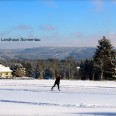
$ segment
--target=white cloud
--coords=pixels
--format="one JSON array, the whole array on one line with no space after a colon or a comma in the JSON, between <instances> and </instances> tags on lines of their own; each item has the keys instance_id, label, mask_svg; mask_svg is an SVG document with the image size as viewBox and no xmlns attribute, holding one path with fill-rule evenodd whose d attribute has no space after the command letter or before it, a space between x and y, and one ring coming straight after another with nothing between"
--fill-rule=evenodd
<instances>
[{"instance_id":1,"label":"white cloud","mask_svg":"<svg viewBox=\"0 0 116 116\"><path fill-rule=\"evenodd\" d=\"M113 3L116 4L116 0L112 0Z\"/></svg>"},{"instance_id":2,"label":"white cloud","mask_svg":"<svg viewBox=\"0 0 116 116\"><path fill-rule=\"evenodd\" d=\"M56 4L54 0L43 0L43 3L48 6L51 7L56 7Z\"/></svg>"},{"instance_id":3,"label":"white cloud","mask_svg":"<svg viewBox=\"0 0 116 116\"><path fill-rule=\"evenodd\" d=\"M39 28L40 30L47 31L52 31L56 30L56 27L52 25L40 25Z\"/></svg>"},{"instance_id":4,"label":"white cloud","mask_svg":"<svg viewBox=\"0 0 116 116\"><path fill-rule=\"evenodd\" d=\"M19 25L15 27L14 28L14 29L23 31L26 30L33 30L33 27L28 25Z\"/></svg>"},{"instance_id":5,"label":"white cloud","mask_svg":"<svg viewBox=\"0 0 116 116\"><path fill-rule=\"evenodd\" d=\"M56 32L52 32L54 33L42 35L40 36L39 34L39 38L42 40L39 42L22 42L24 43L20 42L4 42L0 43L0 48L5 48L6 46L6 48L10 47L15 48L29 48L31 47L46 46L63 47L96 47L98 44L98 40L102 39L104 35L107 39L110 39L111 43L115 48L116 46L116 32L104 33L96 33L88 35L85 34L81 32L73 33L74 34L72 37L72 33L68 36L63 36ZM33 30L32 32L30 31L27 36L30 37L35 37ZM74 35L77 34L76 36ZM17 43L19 44L16 44Z\"/></svg>"},{"instance_id":6,"label":"white cloud","mask_svg":"<svg viewBox=\"0 0 116 116\"><path fill-rule=\"evenodd\" d=\"M76 32L75 31L74 36L78 37L81 37L83 34L80 32Z\"/></svg>"},{"instance_id":7,"label":"white cloud","mask_svg":"<svg viewBox=\"0 0 116 116\"><path fill-rule=\"evenodd\" d=\"M94 3L94 7L93 11L97 12L101 12L103 10L104 6L104 0L92 0L93 5Z\"/></svg>"},{"instance_id":8,"label":"white cloud","mask_svg":"<svg viewBox=\"0 0 116 116\"><path fill-rule=\"evenodd\" d=\"M64 45L72 47L74 46L75 47L96 47L98 44L98 40L102 39L103 37L104 36L111 41L111 43L115 48L116 46L116 33L103 33L105 34L100 33L96 33L88 35L82 34L84 36L79 37L76 39L71 40L71 39L66 42L63 43L67 43Z\"/></svg>"},{"instance_id":9,"label":"white cloud","mask_svg":"<svg viewBox=\"0 0 116 116\"><path fill-rule=\"evenodd\" d=\"M107 37L109 40L110 38L111 43L115 48L116 46L116 32L112 32L108 34Z\"/></svg>"}]
</instances>

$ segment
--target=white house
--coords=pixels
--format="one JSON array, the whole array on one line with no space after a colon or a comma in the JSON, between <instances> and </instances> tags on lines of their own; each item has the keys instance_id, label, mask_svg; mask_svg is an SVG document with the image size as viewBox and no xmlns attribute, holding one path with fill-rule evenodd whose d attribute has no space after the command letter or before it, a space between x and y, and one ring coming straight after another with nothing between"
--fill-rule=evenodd
<instances>
[{"instance_id":1,"label":"white house","mask_svg":"<svg viewBox=\"0 0 116 116\"><path fill-rule=\"evenodd\" d=\"M4 65L0 64L0 78L11 78L12 76L12 69L11 71L9 67L2 66Z\"/></svg>"}]
</instances>

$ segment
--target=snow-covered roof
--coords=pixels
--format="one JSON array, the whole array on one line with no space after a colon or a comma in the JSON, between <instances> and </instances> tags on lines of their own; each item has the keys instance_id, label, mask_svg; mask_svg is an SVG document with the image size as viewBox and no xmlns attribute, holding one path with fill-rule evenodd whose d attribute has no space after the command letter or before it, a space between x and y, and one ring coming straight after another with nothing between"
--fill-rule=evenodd
<instances>
[{"instance_id":1,"label":"snow-covered roof","mask_svg":"<svg viewBox=\"0 0 116 116\"><path fill-rule=\"evenodd\" d=\"M77 65L77 69L80 69L79 65L78 67Z\"/></svg>"},{"instance_id":2,"label":"snow-covered roof","mask_svg":"<svg viewBox=\"0 0 116 116\"><path fill-rule=\"evenodd\" d=\"M11 71L9 67L6 67L1 64L0 65L0 72L12 72L12 69Z\"/></svg>"}]
</instances>

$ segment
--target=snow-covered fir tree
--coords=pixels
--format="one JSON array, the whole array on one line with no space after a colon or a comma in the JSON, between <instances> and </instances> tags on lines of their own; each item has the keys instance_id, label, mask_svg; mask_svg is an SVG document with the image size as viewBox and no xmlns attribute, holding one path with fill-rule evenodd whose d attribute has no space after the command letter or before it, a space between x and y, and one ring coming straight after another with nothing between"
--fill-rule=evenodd
<instances>
[{"instance_id":1,"label":"snow-covered fir tree","mask_svg":"<svg viewBox=\"0 0 116 116\"><path fill-rule=\"evenodd\" d=\"M94 59L95 75L96 75L98 79L103 80L105 79L108 80L116 79L116 52L111 43L109 39L106 39L105 35L101 40L98 41L99 46L98 44L93 60Z\"/></svg>"}]
</instances>

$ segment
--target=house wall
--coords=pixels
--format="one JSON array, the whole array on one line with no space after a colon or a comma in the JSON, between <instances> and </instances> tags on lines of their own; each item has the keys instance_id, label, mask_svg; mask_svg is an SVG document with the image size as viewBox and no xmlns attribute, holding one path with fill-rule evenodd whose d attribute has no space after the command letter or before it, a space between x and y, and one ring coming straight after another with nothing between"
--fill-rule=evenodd
<instances>
[{"instance_id":1,"label":"house wall","mask_svg":"<svg viewBox=\"0 0 116 116\"><path fill-rule=\"evenodd\" d=\"M11 78L12 77L12 73L10 72L0 72L0 77L5 78Z\"/></svg>"}]
</instances>

